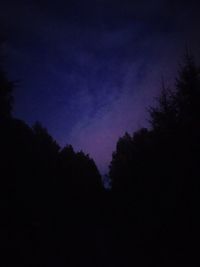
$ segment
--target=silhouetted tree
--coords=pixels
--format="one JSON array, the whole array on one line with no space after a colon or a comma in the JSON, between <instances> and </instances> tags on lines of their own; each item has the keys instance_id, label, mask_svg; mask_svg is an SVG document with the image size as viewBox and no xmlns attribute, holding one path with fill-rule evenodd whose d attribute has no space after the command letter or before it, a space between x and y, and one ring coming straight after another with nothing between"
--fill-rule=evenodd
<instances>
[{"instance_id":1,"label":"silhouetted tree","mask_svg":"<svg viewBox=\"0 0 200 267\"><path fill-rule=\"evenodd\" d=\"M0 75L0 129L0 208L1 216L0 233L1 237L0 244L0 248L4 255L1 259L1 265L15 266L24 264L34 266L41 264L44 266L54 266L58 264L61 266L75 266L82 264L89 266L93 266L93 262L98 261L98 253L100 246L96 241L96 236L101 235L98 233L103 231L101 226L102 214L102 199L103 187L101 181L101 177L93 160L82 152L75 153L72 146L67 146L61 150L57 143L43 126L38 122L31 128L22 121L11 116L12 104L12 92L13 84L7 80L5 73L1 70Z\"/></svg>"},{"instance_id":2,"label":"silhouetted tree","mask_svg":"<svg viewBox=\"0 0 200 267\"><path fill-rule=\"evenodd\" d=\"M172 130L176 127L177 119L177 109L174 100L173 92L166 88L164 84L163 83L161 94L157 100L158 104L156 107L151 107L149 108L150 118L150 122L153 130L157 131L162 132L165 134Z\"/></svg>"},{"instance_id":3,"label":"silhouetted tree","mask_svg":"<svg viewBox=\"0 0 200 267\"><path fill-rule=\"evenodd\" d=\"M3 64L1 58L2 57L0 54L0 119L6 119L11 117L11 114L13 102L13 97L12 92L13 94L14 83L8 79L6 73L3 68Z\"/></svg>"},{"instance_id":4,"label":"silhouetted tree","mask_svg":"<svg viewBox=\"0 0 200 267\"><path fill-rule=\"evenodd\" d=\"M200 136L199 126L200 118L200 84L199 69L194 62L193 58L187 53L184 62L179 71L174 88L170 90L163 85L162 90L157 102L157 106L149 108L151 126L150 130L142 129L136 132L132 138L126 135L118 140L116 150L113 154L109 175L112 181L113 208L115 215L115 220L119 221L116 232L121 232L122 238L117 242L121 243L128 242L126 248L120 248L133 264L137 262L137 257L132 258L132 254L136 251L140 258L143 254L150 256L149 261L158 261L167 256L164 251L167 251L169 260L188 260L192 258L196 261L198 256L195 252L195 246L189 247L188 244L194 242L199 234L197 212L200 202L199 194L200 186L199 178L200 172L200 161L198 156L200 152L199 140ZM134 242L133 243L130 249L130 242ZM157 254L154 254L154 250L157 250Z\"/></svg>"},{"instance_id":5,"label":"silhouetted tree","mask_svg":"<svg viewBox=\"0 0 200 267\"><path fill-rule=\"evenodd\" d=\"M176 80L176 84L175 101L177 112L178 119L179 119L181 124L186 124L186 127L195 127L199 125L200 107L199 108L200 94L200 69L196 64L193 57L188 53L187 53L185 57L185 63L182 67L181 65L179 72L179 76ZM189 124L194 123L191 125Z\"/></svg>"},{"instance_id":6,"label":"silhouetted tree","mask_svg":"<svg viewBox=\"0 0 200 267\"><path fill-rule=\"evenodd\" d=\"M47 129L42 126L39 122L36 122L33 126L33 132L35 136L36 141L38 146L38 149L40 149L39 154L40 154L43 152L45 152L47 157L52 155L56 155L58 152L60 148L56 141L54 140L53 139L49 133L48 133Z\"/></svg>"}]
</instances>

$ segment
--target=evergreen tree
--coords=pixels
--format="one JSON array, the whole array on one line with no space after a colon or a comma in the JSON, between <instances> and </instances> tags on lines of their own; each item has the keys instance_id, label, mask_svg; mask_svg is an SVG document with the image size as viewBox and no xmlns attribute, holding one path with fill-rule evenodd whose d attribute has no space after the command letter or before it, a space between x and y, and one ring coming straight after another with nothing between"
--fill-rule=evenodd
<instances>
[{"instance_id":1,"label":"evergreen tree","mask_svg":"<svg viewBox=\"0 0 200 267\"><path fill-rule=\"evenodd\" d=\"M4 71L2 62L0 60L0 120L2 120L7 119L11 117L12 108L13 104L13 93L14 83L8 79L5 71Z\"/></svg>"},{"instance_id":2,"label":"evergreen tree","mask_svg":"<svg viewBox=\"0 0 200 267\"><path fill-rule=\"evenodd\" d=\"M137 255L141 255L143 252L150 257L149 261L158 261L162 254L163 250L167 251L169 260L177 260L178 256L186 261L192 258L197 262L197 254L194 254L195 246L188 246L200 237L198 226L199 220L197 215L200 202L199 194L200 186L199 178L200 174L200 159L199 161L200 147L199 143L200 135L200 85L199 68L195 63L192 57L187 54L184 62L179 71L174 90L169 90L163 85L162 90L157 102L157 106L149 108L151 126L151 130L143 129L138 131L131 137L120 138L117 144L110 166L110 170L109 174L112 182L113 208L115 216L114 219L119 221L117 232L121 232L121 236L125 236L118 243L130 241L129 245L122 249L125 256L130 249L129 257L129 261L136 262L136 258L133 260L131 256L133 251L137 251ZM140 243L141 249L138 249L137 242ZM134 242L131 251L130 242ZM154 250L157 250L157 255L154 254Z\"/></svg>"}]
</instances>

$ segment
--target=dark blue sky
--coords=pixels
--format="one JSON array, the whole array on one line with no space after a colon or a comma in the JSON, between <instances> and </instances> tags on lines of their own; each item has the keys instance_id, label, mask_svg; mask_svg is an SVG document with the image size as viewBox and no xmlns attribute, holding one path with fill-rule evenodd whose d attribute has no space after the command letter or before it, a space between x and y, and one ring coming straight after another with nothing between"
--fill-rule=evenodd
<instances>
[{"instance_id":1,"label":"dark blue sky","mask_svg":"<svg viewBox=\"0 0 200 267\"><path fill-rule=\"evenodd\" d=\"M178 64L187 44L199 60L199 30L200 22L198 1L142 0L138 1L122 0L84 0L80 1L22 0L0 0L0 33L6 40L4 45L7 53L9 77L20 81L19 85L15 92L15 115L31 125L37 120L41 121L53 136L62 146L70 142L76 150L82 150L93 157L101 171L105 173L117 140L126 130L131 133L147 123L148 116L146 109L158 93L162 75L170 85Z\"/></svg>"}]
</instances>

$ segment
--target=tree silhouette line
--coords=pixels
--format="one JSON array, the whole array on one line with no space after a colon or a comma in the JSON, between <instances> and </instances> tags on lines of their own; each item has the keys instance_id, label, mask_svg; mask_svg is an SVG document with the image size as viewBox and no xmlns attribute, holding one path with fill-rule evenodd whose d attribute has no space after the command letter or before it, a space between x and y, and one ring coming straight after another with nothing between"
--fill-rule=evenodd
<instances>
[{"instance_id":1,"label":"tree silhouette line","mask_svg":"<svg viewBox=\"0 0 200 267\"><path fill-rule=\"evenodd\" d=\"M163 84L161 93L157 100L157 106L149 108L150 122L150 129L143 128L135 132L132 136L127 133L119 139L110 165L109 174L111 178L116 220L122 222L116 225L117 231L121 232L122 238L119 242L127 244L124 248L124 253L128 254L127 258L130 266L134 266L135 261L140 266L156 265L161 266L197 266L198 258L198 246L200 221L199 216L200 198L200 142L200 70L190 53L186 52L184 61L179 69L174 88L170 89ZM126 225L126 231L119 230ZM130 246L132 241L134 245Z\"/></svg>"},{"instance_id":2,"label":"tree silhouette line","mask_svg":"<svg viewBox=\"0 0 200 267\"><path fill-rule=\"evenodd\" d=\"M0 217L0 230L1 266L105 266L198 266L198 244L200 235L199 231L200 177L200 70L190 53L186 53L184 64L180 68L173 89L168 89L164 83L156 107L149 107L150 129L143 128L131 135L127 133L118 140L109 168L109 176L111 183L111 190L105 190L102 183L100 174L93 160L82 152L75 152L70 144L61 148L44 127L38 121L31 127L12 115L14 83L9 80L1 64L0 69Z\"/></svg>"}]
</instances>

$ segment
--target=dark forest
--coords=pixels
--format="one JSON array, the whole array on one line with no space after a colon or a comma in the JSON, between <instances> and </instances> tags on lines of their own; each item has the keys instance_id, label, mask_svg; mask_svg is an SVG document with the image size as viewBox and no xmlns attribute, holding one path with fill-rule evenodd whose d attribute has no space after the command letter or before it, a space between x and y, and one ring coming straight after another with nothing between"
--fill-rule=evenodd
<instances>
[{"instance_id":1,"label":"dark forest","mask_svg":"<svg viewBox=\"0 0 200 267\"><path fill-rule=\"evenodd\" d=\"M131 135L126 133L118 141L109 168L110 189L104 189L101 176L93 160L81 151L76 153L71 145L61 148L40 122L36 122L31 128L25 122L13 116L12 110L14 103L13 94L16 84L9 80L2 63L0 70L0 207L1 220L0 225L1 266L91 266L95 267L99 266L199 266L199 241L200 169L200 147L199 143L200 135L200 69L191 54L187 51L175 79L174 88L168 88L163 81L156 105L148 108L150 127L141 129Z\"/></svg>"},{"instance_id":2,"label":"dark forest","mask_svg":"<svg viewBox=\"0 0 200 267\"><path fill-rule=\"evenodd\" d=\"M200 68L191 53L187 50L174 80L174 88L169 88L163 81L156 105L147 108L150 127L140 129L132 134L126 133L118 141L110 163L107 178L110 184L109 188L105 188L101 175L93 159L82 151L76 152L71 144L61 148L41 123L37 122L31 127L25 122L13 115L14 97L13 92L18 85L14 81L10 80L2 60L0 67L0 249L1 253L0 267L29 266L108 267L151 266L199 266L200 215L199 217L200 202Z\"/></svg>"}]
</instances>

